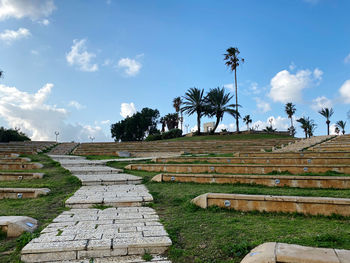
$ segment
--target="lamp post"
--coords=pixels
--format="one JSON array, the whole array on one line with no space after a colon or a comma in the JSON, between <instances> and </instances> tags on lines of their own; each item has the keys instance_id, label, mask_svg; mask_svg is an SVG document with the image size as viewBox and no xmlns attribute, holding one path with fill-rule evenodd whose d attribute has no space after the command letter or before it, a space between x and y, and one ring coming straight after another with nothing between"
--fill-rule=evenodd
<instances>
[{"instance_id":1,"label":"lamp post","mask_svg":"<svg viewBox=\"0 0 350 263\"><path fill-rule=\"evenodd\" d=\"M57 131L54 132L56 136L56 144L58 142L58 138L59 132Z\"/></svg>"},{"instance_id":2,"label":"lamp post","mask_svg":"<svg viewBox=\"0 0 350 263\"><path fill-rule=\"evenodd\" d=\"M90 137L91 142L93 142L95 138L94 136L90 136L89 139Z\"/></svg>"}]
</instances>

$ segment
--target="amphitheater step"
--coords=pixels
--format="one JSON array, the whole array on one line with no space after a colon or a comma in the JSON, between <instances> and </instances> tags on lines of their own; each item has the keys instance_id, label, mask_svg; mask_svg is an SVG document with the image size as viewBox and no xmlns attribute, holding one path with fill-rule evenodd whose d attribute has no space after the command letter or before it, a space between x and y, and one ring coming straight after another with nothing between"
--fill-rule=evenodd
<instances>
[{"instance_id":1,"label":"amphitheater step","mask_svg":"<svg viewBox=\"0 0 350 263\"><path fill-rule=\"evenodd\" d=\"M350 189L350 176L301 176L279 175L241 175L219 174L170 174L159 174L153 177L151 181L160 182L189 182L200 183L235 184L239 183L244 184L255 184L273 187L282 187L286 186L290 187L307 188L327 188L346 189Z\"/></svg>"},{"instance_id":2,"label":"amphitheater step","mask_svg":"<svg viewBox=\"0 0 350 263\"><path fill-rule=\"evenodd\" d=\"M80 143L76 143L70 142L72 143L61 143L57 144L54 148L50 150L49 154L52 155L63 155L70 154L79 144Z\"/></svg>"},{"instance_id":3,"label":"amphitheater step","mask_svg":"<svg viewBox=\"0 0 350 263\"><path fill-rule=\"evenodd\" d=\"M117 207L136 206L141 206L149 202L153 201L153 197L148 192L147 188L142 185L112 185L104 186L97 185L93 186L84 186L79 189L75 194L66 201L66 206L73 208L87 208L92 207L95 205L101 205Z\"/></svg>"},{"instance_id":4,"label":"amphitheater step","mask_svg":"<svg viewBox=\"0 0 350 263\"><path fill-rule=\"evenodd\" d=\"M103 166L83 166L79 167L69 167L69 169L74 175L91 174L95 175L104 174L114 174L122 172L124 170L109 167Z\"/></svg>"},{"instance_id":5,"label":"amphitheater step","mask_svg":"<svg viewBox=\"0 0 350 263\"><path fill-rule=\"evenodd\" d=\"M46 194L50 193L50 189L46 188L0 188L0 199L8 198L11 199L33 198L36 198L41 195L48 195Z\"/></svg>"},{"instance_id":6,"label":"amphitheater step","mask_svg":"<svg viewBox=\"0 0 350 263\"><path fill-rule=\"evenodd\" d=\"M151 254L163 254L171 244L171 241L163 227L160 223L158 217L153 209L146 207L128 207L126 208L109 208L104 210L94 209L73 209L64 212L42 231L40 237L33 240L22 249L22 261L27 262L45 262L69 260L80 260L96 258L96 262L108 262L110 261L97 261L98 258L113 257L110 262L127 262L128 256L137 255L141 255L147 252ZM169 262L165 260L158 260L161 262ZM125 255L125 261L122 259Z\"/></svg>"},{"instance_id":7,"label":"amphitheater step","mask_svg":"<svg viewBox=\"0 0 350 263\"><path fill-rule=\"evenodd\" d=\"M35 179L39 179L43 178L44 174L42 173L34 173L10 172L0 172L0 181L17 181Z\"/></svg>"},{"instance_id":8,"label":"amphitheater step","mask_svg":"<svg viewBox=\"0 0 350 263\"><path fill-rule=\"evenodd\" d=\"M234 194L211 193L207 193L197 197L192 200L193 203L203 208L214 206L222 207L242 211L278 212L291 213L298 213L316 215L321 215L330 216L334 214L345 216L350 216L350 199L340 198L318 197L287 196L256 195Z\"/></svg>"}]
</instances>

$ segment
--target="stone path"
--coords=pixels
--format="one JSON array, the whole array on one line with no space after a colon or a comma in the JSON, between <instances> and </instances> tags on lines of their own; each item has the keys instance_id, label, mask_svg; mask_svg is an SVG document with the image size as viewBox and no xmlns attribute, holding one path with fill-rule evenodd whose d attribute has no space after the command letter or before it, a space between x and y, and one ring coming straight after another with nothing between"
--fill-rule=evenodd
<instances>
[{"instance_id":1,"label":"stone path","mask_svg":"<svg viewBox=\"0 0 350 263\"><path fill-rule=\"evenodd\" d=\"M78 143L70 142L72 143L60 143L54 147L54 148L50 150L49 154L52 155L50 154L55 155L53 154L60 155L69 154L80 144Z\"/></svg>"},{"instance_id":2,"label":"stone path","mask_svg":"<svg viewBox=\"0 0 350 263\"><path fill-rule=\"evenodd\" d=\"M22 262L87 262L102 263L106 262L133 263L146 263L142 258L143 253L149 253L156 256L149 262L172 263L166 259L157 255L163 254L171 244L171 241L162 225L159 221L159 217L153 209L142 205L153 200L146 187L138 184L142 181L140 177L121 173L121 170L104 166L101 161L87 161L81 157L67 156L52 156L52 158L61 162L64 167L69 170L81 180L83 184L91 184L82 187L71 197L66 202L66 207L72 207L70 211L65 211L53 220L41 233L40 237L34 239L22 249ZM114 206L103 210L91 207L96 205ZM118 185L111 185L114 181Z\"/></svg>"}]
</instances>

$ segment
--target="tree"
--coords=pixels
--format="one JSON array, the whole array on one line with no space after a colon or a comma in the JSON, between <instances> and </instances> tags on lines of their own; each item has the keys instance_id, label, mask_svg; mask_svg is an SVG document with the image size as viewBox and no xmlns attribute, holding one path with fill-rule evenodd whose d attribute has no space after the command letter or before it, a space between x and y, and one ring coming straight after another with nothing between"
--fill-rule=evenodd
<instances>
[{"instance_id":1,"label":"tree","mask_svg":"<svg viewBox=\"0 0 350 263\"><path fill-rule=\"evenodd\" d=\"M3 127L0 127L0 141L1 143L5 142L16 141L30 141L30 139L27 135L22 132L17 128L13 129L7 129Z\"/></svg>"},{"instance_id":2,"label":"tree","mask_svg":"<svg viewBox=\"0 0 350 263\"><path fill-rule=\"evenodd\" d=\"M179 119L180 120L176 123L180 122L180 125L182 131L183 114L181 110L181 106L183 102L182 101L181 97L177 97L173 99L173 107L174 107ZM179 118L179 114L180 112L181 116ZM177 129L178 127L178 123L176 127Z\"/></svg>"},{"instance_id":3,"label":"tree","mask_svg":"<svg viewBox=\"0 0 350 263\"><path fill-rule=\"evenodd\" d=\"M252 118L251 120L250 115L246 115L243 119L243 122L247 125L247 129L249 132L249 124L252 123Z\"/></svg>"},{"instance_id":4,"label":"tree","mask_svg":"<svg viewBox=\"0 0 350 263\"><path fill-rule=\"evenodd\" d=\"M330 120L329 120L331 116L332 116L334 112L332 108L328 109L329 108L322 108L319 112L320 114L326 118L327 130L327 135L329 135L329 128Z\"/></svg>"},{"instance_id":5,"label":"tree","mask_svg":"<svg viewBox=\"0 0 350 263\"><path fill-rule=\"evenodd\" d=\"M197 134L200 134L201 117L205 115L206 111L205 99L203 95L205 91L194 87L195 88L191 88L185 93L183 105L184 105L181 110L189 115L191 115L195 113L197 114L197 125L198 127Z\"/></svg>"},{"instance_id":6,"label":"tree","mask_svg":"<svg viewBox=\"0 0 350 263\"><path fill-rule=\"evenodd\" d=\"M3 72L4 71L0 70L0 78L4 77L3 76Z\"/></svg>"},{"instance_id":7,"label":"tree","mask_svg":"<svg viewBox=\"0 0 350 263\"><path fill-rule=\"evenodd\" d=\"M228 104L230 100L234 97L229 95L231 94L225 93L225 88L221 88L217 87L218 88L212 89L207 93L206 99L205 97L206 109L206 115L210 116L211 117L216 117L216 122L214 127L211 133L214 133L223 117L225 112L226 112L235 117L240 114L234 109L234 104Z\"/></svg>"},{"instance_id":8,"label":"tree","mask_svg":"<svg viewBox=\"0 0 350 263\"><path fill-rule=\"evenodd\" d=\"M159 133L157 126L159 115L159 111L155 109L155 110L147 108L143 108L141 112L138 112L132 116L128 117L121 121L117 123L111 125L111 133L113 138L117 141L140 141L144 139L146 135L150 135Z\"/></svg>"},{"instance_id":9,"label":"tree","mask_svg":"<svg viewBox=\"0 0 350 263\"><path fill-rule=\"evenodd\" d=\"M289 119L290 117L291 123L290 129L292 130L293 125L293 121L292 118L296 111L295 105L291 102L287 103L286 102L285 108L285 112L287 115Z\"/></svg>"},{"instance_id":10,"label":"tree","mask_svg":"<svg viewBox=\"0 0 350 263\"><path fill-rule=\"evenodd\" d=\"M232 73L234 70L235 78L235 87L236 107L236 112L238 112L238 102L237 83L237 76L236 71L237 73L237 67L242 63L244 63L244 59L237 56L241 53L240 52L237 47L231 47L226 50L226 52L228 53L224 54L225 65L231 70ZM237 134L239 131L239 117L240 116L236 115L236 128Z\"/></svg>"},{"instance_id":11,"label":"tree","mask_svg":"<svg viewBox=\"0 0 350 263\"><path fill-rule=\"evenodd\" d=\"M165 115L163 118L167 127L169 131L176 128L177 130L178 124L178 114L176 113L172 113L174 114L168 113L170 114Z\"/></svg>"},{"instance_id":12,"label":"tree","mask_svg":"<svg viewBox=\"0 0 350 263\"><path fill-rule=\"evenodd\" d=\"M314 122L314 120L313 120L308 117L303 117L297 120L301 125L302 130L303 129L305 134L305 138L313 136L314 130L315 130L317 126Z\"/></svg>"},{"instance_id":13,"label":"tree","mask_svg":"<svg viewBox=\"0 0 350 263\"><path fill-rule=\"evenodd\" d=\"M342 130L342 134L344 135L345 134L345 130L346 122L345 122L341 120L337 122L336 125L338 128Z\"/></svg>"},{"instance_id":14,"label":"tree","mask_svg":"<svg viewBox=\"0 0 350 263\"><path fill-rule=\"evenodd\" d=\"M165 133L166 121L164 117L161 117L159 122L162 124L161 132L163 133L164 131Z\"/></svg>"}]
</instances>

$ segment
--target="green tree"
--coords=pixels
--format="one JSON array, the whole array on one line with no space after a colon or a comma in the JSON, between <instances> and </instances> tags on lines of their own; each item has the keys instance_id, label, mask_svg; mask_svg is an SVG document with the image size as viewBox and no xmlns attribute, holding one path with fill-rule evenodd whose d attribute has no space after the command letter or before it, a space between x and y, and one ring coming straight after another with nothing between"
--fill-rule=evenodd
<instances>
[{"instance_id":1,"label":"green tree","mask_svg":"<svg viewBox=\"0 0 350 263\"><path fill-rule=\"evenodd\" d=\"M308 117L303 117L297 120L301 125L302 130L303 129L305 134L305 138L313 136L314 130L315 130L317 126L314 122L314 120L313 120Z\"/></svg>"},{"instance_id":2,"label":"green tree","mask_svg":"<svg viewBox=\"0 0 350 263\"><path fill-rule=\"evenodd\" d=\"M345 134L345 130L346 122L345 122L341 120L337 122L336 125L338 128L342 130L342 134L344 135Z\"/></svg>"},{"instance_id":3,"label":"green tree","mask_svg":"<svg viewBox=\"0 0 350 263\"><path fill-rule=\"evenodd\" d=\"M138 112L132 116L128 117L121 121L111 125L111 131L112 137L117 141L140 141L144 139L146 135L151 135L160 133L157 127L158 120L159 116L159 112L156 108L155 110L148 108L143 108L141 112Z\"/></svg>"},{"instance_id":4,"label":"green tree","mask_svg":"<svg viewBox=\"0 0 350 263\"><path fill-rule=\"evenodd\" d=\"M221 120L223 119L224 113L228 113L234 117L235 117L240 114L234 109L234 104L228 104L232 98L234 96L230 96L230 94L226 93L225 94L225 90L226 89L217 87L218 88L212 89L207 93L206 99L205 97L206 109L206 115L210 116L211 117L216 117L216 122L214 127L211 133L215 133L215 131L217 128Z\"/></svg>"},{"instance_id":5,"label":"green tree","mask_svg":"<svg viewBox=\"0 0 350 263\"><path fill-rule=\"evenodd\" d=\"M170 113L166 115L163 118L167 127L169 131L176 128L177 130L178 124L178 114L176 113Z\"/></svg>"},{"instance_id":6,"label":"green tree","mask_svg":"<svg viewBox=\"0 0 350 263\"><path fill-rule=\"evenodd\" d=\"M293 126L293 122L292 118L296 111L295 105L291 102L287 103L286 102L285 108L285 112L287 115L289 119L290 117L291 124L290 128L294 127Z\"/></svg>"},{"instance_id":7,"label":"green tree","mask_svg":"<svg viewBox=\"0 0 350 263\"><path fill-rule=\"evenodd\" d=\"M194 87L195 88L191 88L185 93L183 105L184 105L181 110L182 111L189 115L191 115L195 113L197 114L197 124L198 128L197 132L198 136L200 133L201 117L205 115L206 113L206 107L204 95L204 91Z\"/></svg>"},{"instance_id":8,"label":"green tree","mask_svg":"<svg viewBox=\"0 0 350 263\"><path fill-rule=\"evenodd\" d=\"M240 53L239 49L236 47L231 47L226 50L226 52L228 53L224 54L225 65L231 70L232 73L234 70L235 80L235 87L236 107L236 112L238 112L238 102L237 83L237 68L242 62L243 64L245 60L237 55L241 54ZM239 131L239 117L240 116L236 115L236 128L237 134Z\"/></svg>"},{"instance_id":9,"label":"green tree","mask_svg":"<svg viewBox=\"0 0 350 263\"><path fill-rule=\"evenodd\" d=\"M326 118L327 130L327 135L329 135L329 130L330 120L329 120L331 116L332 116L334 112L332 108L328 109L330 108L322 108L319 112L320 114Z\"/></svg>"},{"instance_id":10,"label":"green tree","mask_svg":"<svg viewBox=\"0 0 350 263\"><path fill-rule=\"evenodd\" d=\"M3 127L0 127L0 141L1 143L5 142L16 141L30 141L30 138L25 134L18 129L7 129Z\"/></svg>"},{"instance_id":11,"label":"green tree","mask_svg":"<svg viewBox=\"0 0 350 263\"><path fill-rule=\"evenodd\" d=\"M247 125L247 129L249 132L249 124L252 123L252 118L251 120L250 115L246 115L243 119L243 122Z\"/></svg>"},{"instance_id":12,"label":"green tree","mask_svg":"<svg viewBox=\"0 0 350 263\"><path fill-rule=\"evenodd\" d=\"M173 99L173 107L174 107L177 114L179 121L178 119L176 128L178 128L178 124L180 121L180 127L182 131L183 114L181 110L182 102L183 104L181 97L177 97ZM179 115L180 112L180 117Z\"/></svg>"}]
</instances>

